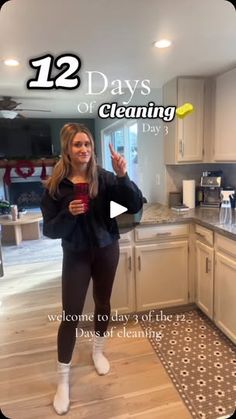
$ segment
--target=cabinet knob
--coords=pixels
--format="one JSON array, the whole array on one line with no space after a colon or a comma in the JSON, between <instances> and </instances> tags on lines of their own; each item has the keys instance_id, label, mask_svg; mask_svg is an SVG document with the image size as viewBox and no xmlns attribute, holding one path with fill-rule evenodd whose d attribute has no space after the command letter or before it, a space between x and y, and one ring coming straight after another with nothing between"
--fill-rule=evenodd
<instances>
[{"instance_id":1,"label":"cabinet knob","mask_svg":"<svg viewBox=\"0 0 236 419\"><path fill-rule=\"evenodd\" d=\"M179 119L178 122L178 130L179 146L179 153L182 158L184 157L184 139L183 141L184 135L184 121L181 119Z\"/></svg>"},{"instance_id":2,"label":"cabinet knob","mask_svg":"<svg viewBox=\"0 0 236 419\"><path fill-rule=\"evenodd\" d=\"M179 152L182 156L183 142L182 140L179 140Z\"/></svg>"},{"instance_id":3,"label":"cabinet knob","mask_svg":"<svg viewBox=\"0 0 236 419\"><path fill-rule=\"evenodd\" d=\"M201 238L205 240L206 240L206 238L205 234L198 232L194 233Z\"/></svg>"},{"instance_id":4,"label":"cabinet knob","mask_svg":"<svg viewBox=\"0 0 236 419\"><path fill-rule=\"evenodd\" d=\"M183 159L184 156L184 141L183 140L179 140L179 153Z\"/></svg>"},{"instance_id":5,"label":"cabinet knob","mask_svg":"<svg viewBox=\"0 0 236 419\"><path fill-rule=\"evenodd\" d=\"M138 256L138 269L141 270L141 258L142 257Z\"/></svg>"},{"instance_id":6,"label":"cabinet knob","mask_svg":"<svg viewBox=\"0 0 236 419\"><path fill-rule=\"evenodd\" d=\"M131 271L132 270L131 257L132 256L129 256L128 261L128 269Z\"/></svg>"},{"instance_id":7,"label":"cabinet knob","mask_svg":"<svg viewBox=\"0 0 236 419\"><path fill-rule=\"evenodd\" d=\"M209 273L211 269L210 262L209 258L207 256L206 258L206 262L205 273Z\"/></svg>"}]
</instances>

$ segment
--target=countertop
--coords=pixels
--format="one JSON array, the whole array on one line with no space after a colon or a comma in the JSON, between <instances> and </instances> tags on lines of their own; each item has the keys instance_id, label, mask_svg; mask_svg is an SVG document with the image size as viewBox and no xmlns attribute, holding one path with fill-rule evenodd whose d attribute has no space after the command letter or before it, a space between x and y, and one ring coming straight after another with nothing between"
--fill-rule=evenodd
<instances>
[{"instance_id":1,"label":"countertop","mask_svg":"<svg viewBox=\"0 0 236 419\"><path fill-rule=\"evenodd\" d=\"M183 213L179 213L172 210L166 206L161 204L144 204L142 217L140 222L140 226L161 224L180 223L196 222L199 224L226 236L231 239L236 240L236 210L233 210L233 224L229 225L220 225L219 220L219 209L215 208L199 208L191 209Z\"/></svg>"}]
</instances>

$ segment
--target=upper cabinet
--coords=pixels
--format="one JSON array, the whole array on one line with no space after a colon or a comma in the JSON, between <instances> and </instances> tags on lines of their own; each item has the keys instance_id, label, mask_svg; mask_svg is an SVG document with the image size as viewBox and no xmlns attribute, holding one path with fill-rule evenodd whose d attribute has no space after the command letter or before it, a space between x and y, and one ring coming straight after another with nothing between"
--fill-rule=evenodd
<instances>
[{"instance_id":1,"label":"upper cabinet","mask_svg":"<svg viewBox=\"0 0 236 419\"><path fill-rule=\"evenodd\" d=\"M216 78L215 107L215 138L213 158L214 161L218 161L229 162L236 161L236 68L221 75Z\"/></svg>"},{"instance_id":2,"label":"upper cabinet","mask_svg":"<svg viewBox=\"0 0 236 419\"><path fill-rule=\"evenodd\" d=\"M204 98L204 79L200 78L184 77L178 77L166 83L163 88L163 100L164 106L181 106L186 102L191 103L194 107L194 111L182 119L175 117L174 121L167 123L168 131L164 138L164 146L165 164L173 164L197 162L203 162L203 157L204 153L203 148L203 132Z\"/></svg>"}]
</instances>

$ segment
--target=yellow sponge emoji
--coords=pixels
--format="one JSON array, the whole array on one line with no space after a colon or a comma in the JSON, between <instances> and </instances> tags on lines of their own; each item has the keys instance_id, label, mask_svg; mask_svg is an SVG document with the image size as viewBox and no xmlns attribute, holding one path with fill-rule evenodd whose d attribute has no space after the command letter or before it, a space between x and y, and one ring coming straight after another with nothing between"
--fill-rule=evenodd
<instances>
[{"instance_id":1,"label":"yellow sponge emoji","mask_svg":"<svg viewBox=\"0 0 236 419\"><path fill-rule=\"evenodd\" d=\"M181 119L185 117L194 111L194 108L192 104L190 103L185 103L185 104L181 106L176 109L176 114L180 119L181 117Z\"/></svg>"}]
</instances>

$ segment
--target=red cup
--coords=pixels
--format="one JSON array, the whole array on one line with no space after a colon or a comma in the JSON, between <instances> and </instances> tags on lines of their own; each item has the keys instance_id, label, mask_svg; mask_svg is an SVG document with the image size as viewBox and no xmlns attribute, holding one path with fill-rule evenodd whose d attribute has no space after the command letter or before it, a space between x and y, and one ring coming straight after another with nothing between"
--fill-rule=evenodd
<instances>
[{"instance_id":1,"label":"red cup","mask_svg":"<svg viewBox=\"0 0 236 419\"><path fill-rule=\"evenodd\" d=\"M85 211L86 212L88 211L89 207L89 192L88 183L79 183L74 185L74 189L75 191L74 196L76 200L81 200L84 205Z\"/></svg>"}]
</instances>

